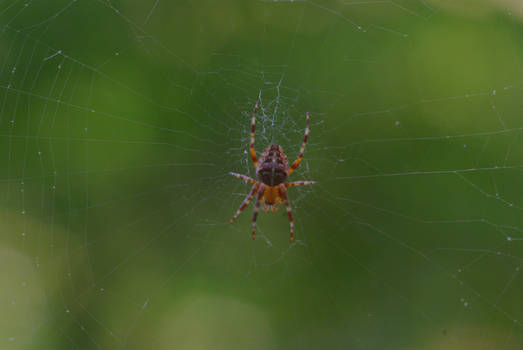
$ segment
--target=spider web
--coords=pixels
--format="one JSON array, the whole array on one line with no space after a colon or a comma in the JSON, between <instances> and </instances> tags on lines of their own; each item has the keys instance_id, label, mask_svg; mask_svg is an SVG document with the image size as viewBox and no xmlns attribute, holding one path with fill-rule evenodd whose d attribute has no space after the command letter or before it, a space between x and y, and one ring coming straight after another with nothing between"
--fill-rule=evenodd
<instances>
[{"instance_id":1,"label":"spider web","mask_svg":"<svg viewBox=\"0 0 523 350\"><path fill-rule=\"evenodd\" d=\"M0 347L7 349L281 348L428 349L519 349L523 341L523 306L520 295L523 235L521 105L522 72L521 23L523 8L517 1L465 1L458 4L429 0L359 1L169 1L0 0L0 204L0 301ZM294 245L289 245L286 211L259 214L255 242L250 233L252 205L229 227L229 221L250 187L227 174L232 171L255 177L248 151L251 112L259 99L255 149L259 153L271 142L282 146L291 162L296 158L303 135L307 110L311 115L311 131L303 162L290 179L319 181L316 185L288 189L296 225Z\"/></svg>"}]
</instances>

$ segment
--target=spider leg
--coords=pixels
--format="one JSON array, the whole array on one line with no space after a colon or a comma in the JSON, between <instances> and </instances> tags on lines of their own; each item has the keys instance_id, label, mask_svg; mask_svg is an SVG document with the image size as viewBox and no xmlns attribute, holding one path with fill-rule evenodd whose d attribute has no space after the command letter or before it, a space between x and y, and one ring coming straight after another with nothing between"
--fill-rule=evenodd
<instances>
[{"instance_id":1,"label":"spider leg","mask_svg":"<svg viewBox=\"0 0 523 350\"><path fill-rule=\"evenodd\" d=\"M307 112L306 115L306 127L304 136L303 140L298 157L294 162L289 169L289 175L293 173L295 169L299 166L302 158L308 137L310 120L309 112Z\"/></svg>"},{"instance_id":2,"label":"spider leg","mask_svg":"<svg viewBox=\"0 0 523 350\"><path fill-rule=\"evenodd\" d=\"M253 161L254 165L254 167L257 167L257 163L258 163L256 154L254 150L255 136L255 127L256 115L258 107L258 100L255 105L251 121L251 129L250 142L250 146L249 151L250 149L250 155Z\"/></svg>"},{"instance_id":3,"label":"spider leg","mask_svg":"<svg viewBox=\"0 0 523 350\"><path fill-rule=\"evenodd\" d=\"M256 182L257 181L245 175L240 174L232 172L229 172L229 174L235 177L250 183L255 184Z\"/></svg>"},{"instance_id":4,"label":"spider leg","mask_svg":"<svg viewBox=\"0 0 523 350\"><path fill-rule=\"evenodd\" d=\"M292 214L292 209L290 205L290 203L287 196L287 192L285 186L281 185L280 184L279 191L280 197L282 198L284 203L286 207L287 212L290 224L290 244L292 244L294 239L294 222Z\"/></svg>"},{"instance_id":5,"label":"spider leg","mask_svg":"<svg viewBox=\"0 0 523 350\"><path fill-rule=\"evenodd\" d=\"M295 181L297 182L285 183L285 187L291 187L300 186L316 184L318 182L314 181Z\"/></svg>"},{"instance_id":6,"label":"spider leg","mask_svg":"<svg viewBox=\"0 0 523 350\"><path fill-rule=\"evenodd\" d=\"M240 214L249 203L251 199L252 199L259 187L259 185L260 184L256 183L252 186L252 188L249 194L247 195L242 203L232 218L229 223L232 224L234 221Z\"/></svg>"},{"instance_id":7,"label":"spider leg","mask_svg":"<svg viewBox=\"0 0 523 350\"><path fill-rule=\"evenodd\" d=\"M253 213L252 222L252 233L253 241L255 238L255 233L256 221L260 204L260 202L263 196L265 189L263 185L259 187L257 198Z\"/></svg>"}]
</instances>

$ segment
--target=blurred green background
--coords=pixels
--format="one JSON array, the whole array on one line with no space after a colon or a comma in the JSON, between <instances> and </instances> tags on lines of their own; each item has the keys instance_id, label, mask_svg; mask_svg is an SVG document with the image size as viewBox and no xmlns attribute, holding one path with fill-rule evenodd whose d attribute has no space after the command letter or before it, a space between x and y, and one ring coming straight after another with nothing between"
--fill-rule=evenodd
<instances>
[{"instance_id":1,"label":"blurred green background","mask_svg":"<svg viewBox=\"0 0 523 350\"><path fill-rule=\"evenodd\" d=\"M518 1L441 1L419 0L369 1L172 1L2 0L0 10L0 349L520 349L523 342L523 275L523 202L522 159L523 5ZM296 225L296 242L289 247L289 226L285 211L259 214L256 241L250 239L252 204L233 225L227 224L250 187L227 174L231 171L256 176L247 152L252 108L259 98L261 102L256 131L256 151L260 153L269 143L281 144L291 161L297 156L304 129L306 111L311 113L311 132L303 163L289 180L317 180L318 185L289 189Z\"/></svg>"}]
</instances>

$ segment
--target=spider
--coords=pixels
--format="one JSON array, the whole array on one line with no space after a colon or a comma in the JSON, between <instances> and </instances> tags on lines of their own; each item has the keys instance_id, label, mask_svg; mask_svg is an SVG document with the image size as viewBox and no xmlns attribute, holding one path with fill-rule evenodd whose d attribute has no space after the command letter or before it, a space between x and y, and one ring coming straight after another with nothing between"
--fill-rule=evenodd
<instances>
[{"instance_id":1,"label":"spider","mask_svg":"<svg viewBox=\"0 0 523 350\"><path fill-rule=\"evenodd\" d=\"M289 165L286 156L281 146L273 144L269 145L262 154L259 163L254 148L256 115L258 107L258 102L256 102L251 120L250 151L250 155L253 161L258 181L245 175L230 172L229 174L240 179L253 184L250 192L246 197L230 221L231 225L249 203L254 196L257 195L252 218L252 238L255 239L255 233L256 221L260 204L263 200L263 207L264 211L270 210L276 212L280 203L285 204L290 224L290 243L292 244L294 237L294 225L292 211L287 194L287 188L296 186L311 185L317 183L314 181L300 181L284 183L288 176L290 176L299 165L303 156L309 132L310 117L308 111L306 114L306 126L303 140L298 157L289 168Z\"/></svg>"}]
</instances>

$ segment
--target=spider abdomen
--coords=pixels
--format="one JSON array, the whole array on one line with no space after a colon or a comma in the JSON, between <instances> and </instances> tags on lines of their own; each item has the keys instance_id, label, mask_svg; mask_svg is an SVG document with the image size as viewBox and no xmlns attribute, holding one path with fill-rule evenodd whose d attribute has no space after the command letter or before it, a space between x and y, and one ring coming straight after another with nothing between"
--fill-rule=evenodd
<instances>
[{"instance_id":1,"label":"spider abdomen","mask_svg":"<svg viewBox=\"0 0 523 350\"><path fill-rule=\"evenodd\" d=\"M265 184L269 186L275 186L284 182L288 176L288 163L287 158L282 148L278 145L269 145L262 154L256 170L258 179Z\"/></svg>"}]
</instances>

